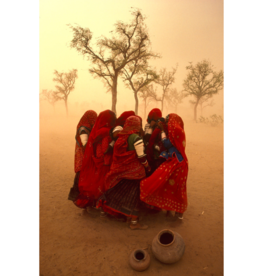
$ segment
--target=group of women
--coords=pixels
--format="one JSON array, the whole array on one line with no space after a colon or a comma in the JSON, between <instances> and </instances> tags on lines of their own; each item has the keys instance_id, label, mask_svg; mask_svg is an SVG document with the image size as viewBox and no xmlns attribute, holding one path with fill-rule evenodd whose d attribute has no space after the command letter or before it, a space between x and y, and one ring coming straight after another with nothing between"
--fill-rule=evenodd
<instances>
[{"instance_id":1,"label":"group of women","mask_svg":"<svg viewBox=\"0 0 262 276\"><path fill-rule=\"evenodd\" d=\"M168 215L175 218L182 219L187 206L187 194L186 187L188 171L188 161L185 152L186 141L183 120L177 114L171 113L164 119L160 110L155 107L148 115L144 131L142 125L142 119L132 111L126 111L117 118L114 112L106 110L97 115L95 111L89 110L83 115L76 128L75 165L75 175L74 184L69 193L68 199L73 201L76 206L87 210L91 208L99 208L101 217L113 216L117 218L125 218L131 229L147 229L148 226L139 222L139 208L144 207L163 211Z\"/></svg>"}]
</instances>

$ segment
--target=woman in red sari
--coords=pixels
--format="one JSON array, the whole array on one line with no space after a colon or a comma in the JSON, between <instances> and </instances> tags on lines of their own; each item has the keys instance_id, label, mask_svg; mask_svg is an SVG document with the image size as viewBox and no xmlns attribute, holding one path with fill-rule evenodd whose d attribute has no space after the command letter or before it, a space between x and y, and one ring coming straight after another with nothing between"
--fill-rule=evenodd
<instances>
[{"instance_id":1,"label":"woman in red sari","mask_svg":"<svg viewBox=\"0 0 262 276\"><path fill-rule=\"evenodd\" d=\"M141 131L141 119L137 116L129 116L126 121L123 130L118 134L118 138L114 146L113 161L110 170L105 179L105 187L106 191L100 199L99 206L102 206L104 211L114 215L121 214L131 219L130 228L133 229L147 229L147 226L138 223L138 206L140 202L139 195L139 190L140 180L146 177L145 168L150 169L146 160L143 148L143 139L138 135Z\"/></svg>"},{"instance_id":2,"label":"woman in red sari","mask_svg":"<svg viewBox=\"0 0 262 276\"><path fill-rule=\"evenodd\" d=\"M110 133L111 139L112 137L112 141L109 145L107 150L105 151L108 152L113 151L113 149L115 142L117 139L117 134L122 130L126 120L128 117L136 115L134 111L124 111L116 120L116 126L115 128L111 128Z\"/></svg>"},{"instance_id":3,"label":"woman in red sari","mask_svg":"<svg viewBox=\"0 0 262 276\"><path fill-rule=\"evenodd\" d=\"M174 211L177 217L181 219L183 218L183 214L187 208L187 194L186 185L188 173L188 160L185 152L186 138L185 139L184 125L182 119L177 115L172 113L168 115L166 120L168 129L167 134L164 130L160 123L158 123L160 128L162 128L161 137L166 150L161 153L160 156L164 161L151 176L141 181L140 188L140 199L146 203L163 209L169 211Z\"/></svg>"},{"instance_id":4,"label":"woman in red sari","mask_svg":"<svg viewBox=\"0 0 262 276\"><path fill-rule=\"evenodd\" d=\"M82 208L91 207L95 207L97 199L103 194L104 190L104 181L105 175L109 172L112 159L112 153L108 153L104 154L111 140L109 133L110 129L114 127L116 118L115 113L109 110L104 110L106 111L101 112L97 118L94 126L92 130L85 150L83 162L78 185L80 193L76 200L74 202L77 207Z\"/></svg>"},{"instance_id":5,"label":"woman in red sari","mask_svg":"<svg viewBox=\"0 0 262 276\"><path fill-rule=\"evenodd\" d=\"M74 165L75 175L74 184L70 191L68 198L70 200L75 200L79 194L78 185L79 176L82 165L84 154L85 148L92 129L97 117L97 113L96 112L92 110L87 110L81 118L77 126L76 131L75 140L76 138L75 153Z\"/></svg>"},{"instance_id":6,"label":"woman in red sari","mask_svg":"<svg viewBox=\"0 0 262 276\"><path fill-rule=\"evenodd\" d=\"M116 122L116 126L121 126L123 127L127 118L131 116L134 116L135 114L135 112L133 111L127 111L123 112L117 119Z\"/></svg>"},{"instance_id":7,"label":"woman in red sari","mask_svg":"<svg viewBox=\"0 0 262 276\"><path fill-rule=\"evenodd\" d=\"M162 143L161 138L161 130L158 126L157 124L160 119L161 121L165 131L167 131L167 126L165 122L164 118L162 118L162 112L157 108L150 110L147 121L148 123L145 128L145 138L144 138L146 146L146 150L145 150L147 157L148 162L151 168L151 170L150 174L151 174L160 166L161 162L159 159L160 152L161 152L165 149Z\"/></svg>"},{"instance_id":8,"label":"woman in red sari","mask_svg":"<svg viewBox=\"0 0 262 276\"><path fill-rule=\"evenodd\" d=\"M145 134L144 138L145 146L147 147L149 140L153 132L157 125L156 121L157 122L162 116L162 113L160 109L156 108L154 108L149 112L147 120L147 124L145 126Z\"/></svg>"}]
</instances>

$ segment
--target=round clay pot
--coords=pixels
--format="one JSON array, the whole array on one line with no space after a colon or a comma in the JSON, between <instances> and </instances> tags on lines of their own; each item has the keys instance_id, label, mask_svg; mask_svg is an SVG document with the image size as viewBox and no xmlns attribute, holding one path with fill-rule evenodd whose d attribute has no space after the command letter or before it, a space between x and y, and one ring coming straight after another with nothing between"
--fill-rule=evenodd
<instances>
[{"instance_id":1,"label":"round clay pot","mask_svg":"<svg viewBox=\"0 0 262 276\"><path fill-rule=\"evenodd\" d=\"M132 268L137 271L142 271L146 270L149 266L150 262L150 257L147 251L146 251L142 249L135 249L131 254L129 258L129 263Z\"/></svg>"},{"instance_id":2,"label":"round clay pot","mask_svg":"<svg viewBox=\"0 0 262 276\"><path fill-rule=\"evenodd\" d=\"M160 261L164 263L169 264L177 262L183 255L185 250L185 244L183 238L177 233L167 229L164 229L157 234L153 240L152 245L152 251L155 257Z\"/></svg>"}]
</instances>

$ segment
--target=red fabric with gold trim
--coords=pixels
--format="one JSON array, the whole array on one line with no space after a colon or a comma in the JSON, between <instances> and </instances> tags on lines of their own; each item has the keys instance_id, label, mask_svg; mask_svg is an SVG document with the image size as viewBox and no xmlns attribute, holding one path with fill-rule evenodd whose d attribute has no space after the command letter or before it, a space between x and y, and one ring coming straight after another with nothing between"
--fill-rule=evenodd
<instances>
[{"instance_id":1,"label":"red fabric with gold trim","mask_svg":"<svg viewBox=\"0 0 262 276\"><path fill-rule=\"evenodd\" d=\"M107 149L108 145L111 141L109 134L110 129L115 126L115 119L116 121L115 113L109 110L105 110L99 114L92 130L85 150L83 162L78 184L80 194L78 198L74 203L81 208L86 207L89 203L95 205L95 201L101 196L104 191L104 178L110 169L110 165L109 161L113 153L104 154L104 151Z\"/></svg>"},{"instance_id":2,"label":"red fabric with gold trim","mask_svg":"<svg viewBox=\"0 0 262 276\"><path fill-rule=\"evenodd\" d=\"M160 109L156 108L154 109L152 109L149 113L148 118L151 120L157 121L158 119L162 117L162 113ZM148 120L147 118L147 122L149 122Z\"/></svg>"},{"instance_id":3,"label":"red fabric with gold trim","mask_svg":"<svg viewBox=\"0 0 262 276\"><path fill-rule=\"evenodd\" d=\"M181 123L182 119L176 114L170 114L168 124L168 137L172 143L179 151L182 155L184 159L181 163L175 156L170 158L160 165L160 167L149 177L141 181L140 188L140 199L146 203L166 210L170 210L182 213L186 211L187 207L187 194L186 185L188 173L188 161L185 152L185 142L186 140L184 131Z\"/></svg>"},{"instance_id":4,"label":"red fabric with gold trim","mask_svg":"<svg viewBox=\"0 0 262 276\"><path fill-rule=\"evenodd\" d=\"M118 134L118 138L114 146L113 161L110 170L105 179L105 189L107 190L113 187L120 181L123 179L141 179L146 176L144 167L139 161L135 150L128 151L128 138L131 134L135 133L139 133L141 129L141 120L136 116L129 116L126 121L123 130Z\"/></svg>"},{"instance_id":5,"label":"red fabric with gold trim","mask_svg":"<svg viewBox=\"0 0 262 276\"><path fill-rule=\"evenodd\" d=\"M124 126L125 122L128 117L136 115L135 114L135 112L133 111L127 111L123 112L117 119L116 122L116 126Z\"/></svg>"},{"instance_id":6,"label":"red fabric with gold trim","mask_svg":"<svg viewBox=\"0 0 262 276\"><path fill-rule=\"evenodd\" d=\"M81 118L77 126L76 130L76 134L75 139L76 139L75 152L74 167L75 173L81 170L82 166L82 162L84 154L82 149L82 145L83 146L80 138L79 131L80 127L87 127L91 131L93 126L95 123L97 117L97 113L96 112L92 110L87 110Z\"/></svg>"}]
</instances>

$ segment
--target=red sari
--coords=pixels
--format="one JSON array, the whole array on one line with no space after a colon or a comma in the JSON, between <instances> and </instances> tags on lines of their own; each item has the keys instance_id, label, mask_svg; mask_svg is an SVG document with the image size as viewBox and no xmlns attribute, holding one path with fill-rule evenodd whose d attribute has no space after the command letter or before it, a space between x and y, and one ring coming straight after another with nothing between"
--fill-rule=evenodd
<instances>
[{"instance_id":1,"label":"red sari","mask_svg":"<svg viewBox=\"0 0 262 276\"><path fill-rule=\"evenodd\" d=\"M137 158L137 154L134 150L130 151L128 149L128 138L131 134L135 133L139 133L141 129L141 119L137 116L130 116L126 121L123 130L118 134L118 138L114 146L113 161L110 170L105 179L105 189L107 190L114 187L117 183L123 179L141 179L145 177L145 171L144 167Z\"/></svg>"},{"instance_id":2,"label":"red sari","mask_svg":"<svg viewBox=\"0 0 262 276\"><path fill-rule=\"evenodd\" d=\"M161 130L155 125L153 132L149 137L145 138L146 149L145 152L147 156L147 160L151 168L151 173L149 174L152 174L159 165L157 159L155 155L156 152L155 145L159 145L160 151L164 150L161 140ZM155 122L162 117L162 113L160 109L156 108L155 108L150 111L148 115L147 122L150 123L153 119ZM167 127L164 123L164 129L167 130Z\"/></svg>"},{"instance_id":3,"label":"red sari","mask_svg":"<svg viewBox=\"0 0 262 276\"><path fill-rule=\"evenodd\" d=\"M148 115L147 121L149 124L151 120L157 121L158 119L162 117L162 113L160 109L156 108L155 108L151 110Z\"/></svg>"},{"instance_id":4,"label":"red sari","mask_svg":"<svg viewBox=\"0 0 262 276\"><path fill-rule=\"evenodd\" d=\"M133 111L127 111L123 112L117 119L116 122L116 126L121 126L123 127L127 118L131 116L134 116L135 114L135 112Z\"/></svg>"},{"instance_id":5,"label":"red sari","mask_svg":"<svg viewBox=\"0 0 262 276\"><path fill-rule=\"evenodd\" d=\"M75 152L74 167L75 173L81 170L82 166L82 163L84 155L83 150L82 151L83 146L80 138L79 131L80 127L84 127L87 128L90 133L95 122L97 117L97 113L96 112L92 110L87 110L81 118L77 126L76 130L76 134L75 139L76 139Z\"/></svg>"},{"instance_id":6,"label":"red sari","mask_svg":"<svg viewBox=\"0 0 262 276\"><path fill-rule=\"evenodd\" d=\"M99 202L98 207L102 206L103 210L111 214L117 216L121 214L130 217L137 217L137 208L140 202L139 189L140 180L146 176L144 167L139 161L135 150L129 150L128 139L131 134L136 133L138 134L141 130L141 118L137 116L130 116L126 121L123 130L118 134L118 138L114 146L113 161L110 170L105 179L105 185L106 191Z\"/></svg>"},{"instance_id":7,"label":"red sari","mask_svg":"<svg viewBox=\"0 0 262 276\"><path fill-rule=\"evenodd\" d=\"M183 121L178 115L171 113L167 124L168 128L168 137L171 142L183 156L183 159L180 163L175 154L164 162L160 166L151 176L141 181L140 186L140 199L146 203L163 209L184 213L187 208L187 197L186 184L188 172L188 160L185 151L186 140L183 128Z\"/></svg>"},{"instance_id":8,"label":"red sari","mask_svg":"<svg viewBox=\"0 0 262 276\"><path fill-rule=\"evenodd\" d=\"M104 177L108 172L110 168L112 153L103 154L111 141L109 134L110 129L115 126L115 114L109 110L105 110L99 114L92 130L85 150L83 162L78 184L79 191L80 193L75 202L74 200L75 205L81 208L84 208L89 205L95 206L97 199L103 194L104 190Z\"/></svg>"}]
</instances>

